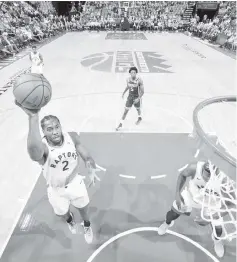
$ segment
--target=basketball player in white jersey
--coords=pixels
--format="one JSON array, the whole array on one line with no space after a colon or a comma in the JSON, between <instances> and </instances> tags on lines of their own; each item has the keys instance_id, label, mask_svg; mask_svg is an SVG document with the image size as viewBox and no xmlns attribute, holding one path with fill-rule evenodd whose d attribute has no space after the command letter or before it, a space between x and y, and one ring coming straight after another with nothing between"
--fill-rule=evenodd
<instances>
[{"instance_id":1,"label":"basketball player in white jersey","mask_svg":"<svg viewBox=\"0 0 237 262\"><path fill-rule=\"evenodd\" d=\"M31 69L31 73L40 74L42 75L43 73L43 59L42 55L38 52L36 46L32 46L32 51L29 56L30 59L32 63Z\"/></svg>"},{"instance_id":2,"label":"basketball player in white jersey","mask_svg":"<svg viewBox=\"0 0 237 262\"><path fill-rule=\"evenodd\" d=\"M56 215L60 216L66 221L71 233L76 234L78 228L73 215L69 208L71 204L78 209L83 220L82 227L83 225L85 239L88 244L92 243L93 238L93 234L88 214L89 199L86 187L84 183L83 178L79 173L79 155L83 159L89 169L90 182L94 184L96 180L99 180L95 173L96 169L96 165L93 159L81 144L79 135L75 132L63 132L58 118L50 115L45 117L41 120L41 125L44 136L42 140L39 127L39 116L37 111L27 109L23 108L16 102L17 105L23 109L29 118L29 130L27 144L28 152L32 160L38 162L42 167L43 174L46 180L47 186L47 192L49 201Z\"/></svg>"},{"instance_id":3,"label":"basketball player in white jersey","mask_svg":"<svg viewBox=\"0 0 237 262\"><path fill-rule=\"evenodd\" d=\"M122 95L123 99L125 94L129 90L129 94L126 102L125 109L124 113L118 127L116 129L117 132L120 128L122 128L123 123L129 111L132 107L133 106L137 109L138 115L138 119L136 123L137 125L142 121L141 112L141 101L142 97L144 94L144 87L143 82L141 78L137 76L138 71L136 67L131 67L129 70L130 76L127 80L127 86L124 91Z\"/></svg>"},{"instance_id":4,"label":"basketball player in white jersey","mask_svg":"<svg viewBox=\"0 0 237 262\"><path fill-rule=\"evenodd\" d=\"M204 188L206 184L210 178L210 167L208 162L198 162L189 165L186 169L181 172L178 178L176 189L176 198L170 211L168 211L166 215L166 219L163 223L158 229L158 235L164 235L169 227L173 226L175 220L181 215L190 215L193 209L199 209L199 214L201 214L202 205L196 202L194 196L198 195L199 191ZM216 239L212 234L212 238L214 242L214 249L218 257L224 257L224 250L223 241ZM215 226L216 236L220 237L222 234L222 227L223 219L216 220ZM208 225L209 223L199 218L196 222L201 225ZM220 172L218 168L216 168L216 175ZM226 205L230 207L230 203L226 202ZM222 217L226 215L223 212ZM187 182L188 177L190 180ZM185 183L187 185L184 187ZM205 214L208 216L208 213Z\"/></svg>"}]
</instances>

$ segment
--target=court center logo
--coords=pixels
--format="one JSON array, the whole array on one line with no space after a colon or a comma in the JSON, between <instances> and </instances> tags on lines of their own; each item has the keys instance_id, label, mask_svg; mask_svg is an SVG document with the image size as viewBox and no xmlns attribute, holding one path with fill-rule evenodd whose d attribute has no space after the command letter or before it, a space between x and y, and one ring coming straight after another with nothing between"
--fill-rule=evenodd
<instances>
[{"instance_id":1,"label":"court center logo","mask_svg":"<svg viewBox=\"0 0 237 262\"><path fill-rule=\"evenodd\" d=\"M130 67L135 66L137 67L140 73L173 73L171 70L171 66L163 56L156 52L138 51L117 51L115 52L106 52L93 54L85 57L81 60L81 64L85 67L87 67L92 70L99 71L108 72L123 73L127 73Z\"/></svg>"}]
</instances>

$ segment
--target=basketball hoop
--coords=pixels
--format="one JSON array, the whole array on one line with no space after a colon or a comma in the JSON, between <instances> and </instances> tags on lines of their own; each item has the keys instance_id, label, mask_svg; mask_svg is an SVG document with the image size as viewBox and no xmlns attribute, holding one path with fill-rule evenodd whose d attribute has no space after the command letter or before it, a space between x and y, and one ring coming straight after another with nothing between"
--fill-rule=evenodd
<instances>
[{"instance_id":1,"label":"basketball hoop","mask_svg":"<svg viewBox=\"0 0 237 262\"><path fill-rule=\"evenodd\" d=\"M222 236L218 237L215 230L213 230L214 236L218 239L225 239L230 241L236 237L237 233L237 210L236 187L236 134L235 124L236 104L236 96L225 96L208 99L202 102L194 109L193 118L194 127L191 136L196 143L197 151L195 155L196 159L201 153L209 163L210 171L210 178L209 180L199 194L194 197L196 202L201 205L201 216L204 221L210 222L213 228L218 225L222 226L223 232ZM225 118L222 122L219 116L224 114ZM216 172L218 167L221 172ZM218 115L218 110L220 110L220 115ZM232 113L235 117L230 117ZM217 115L217 118L215 122L215 115ZM224 133L227 132L227 137Z\"/></svg>"}]
</instances>

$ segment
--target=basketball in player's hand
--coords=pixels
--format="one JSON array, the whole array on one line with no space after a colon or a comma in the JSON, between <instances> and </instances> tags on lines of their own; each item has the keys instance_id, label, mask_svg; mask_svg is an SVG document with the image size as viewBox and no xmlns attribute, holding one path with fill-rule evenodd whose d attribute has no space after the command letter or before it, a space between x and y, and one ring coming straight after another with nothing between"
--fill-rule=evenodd
<instances>
[{"instance_id":1,"label":"basketball in player's hand","mask_svg":"<svg viewBox=\"0 0 237 262\"><path fill-rule=\"evenodd\" d=\"M25 108L30 109L38 110L45 106L51 99L52 94L52 90L51 86L49 82L43 75L31 73L28 73L23 75L16 80L13 87L13 93L18 104Z\"/></svg>"},{"instance_id":2,"label":"basketball in player's hand","mask_svg":"<svg viewBox=\"0 0 237 262\"><path fill-rule=\"evenodd\" d=\"M38 113L39 113L40 109L29 109L25 108L22 106L15 100L15 104L21 108L27 115L32 116Z\"/></svg>"}]
</instances>

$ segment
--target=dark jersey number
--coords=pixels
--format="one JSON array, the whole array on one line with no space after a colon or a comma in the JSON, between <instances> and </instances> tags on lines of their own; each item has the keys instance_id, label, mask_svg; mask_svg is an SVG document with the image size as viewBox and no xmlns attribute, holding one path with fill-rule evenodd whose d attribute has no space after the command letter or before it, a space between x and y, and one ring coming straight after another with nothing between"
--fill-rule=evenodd
<instances>
[{"instance_id":1,"label":"dark jersey number","mask_svg":"<svg viewBox=\"0 0 237 262\"><path fill-rule=\"evenodd\" d=\"M65 171L69 169L67 166L68 166L69 162L67 161L63 161L62 164L65 164L63 168L63 171Z\"/></svg>"}]
</instances>

